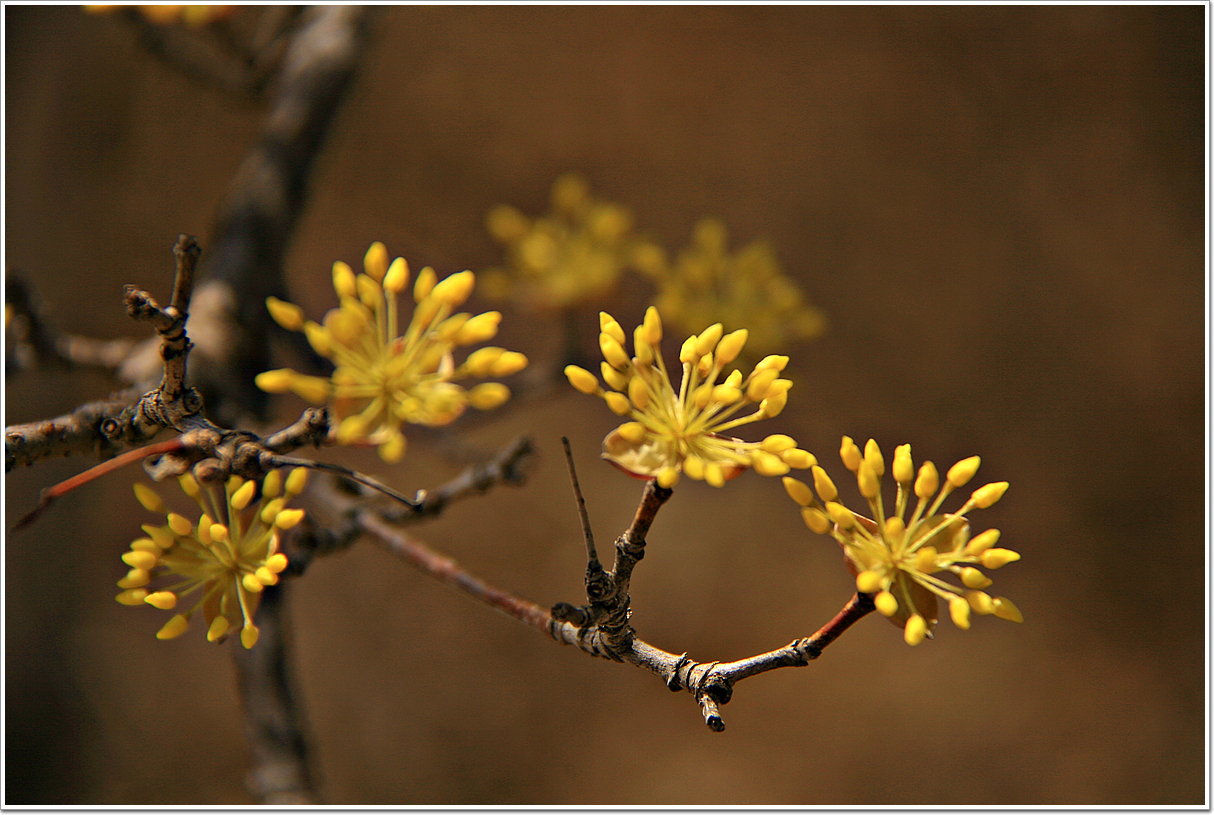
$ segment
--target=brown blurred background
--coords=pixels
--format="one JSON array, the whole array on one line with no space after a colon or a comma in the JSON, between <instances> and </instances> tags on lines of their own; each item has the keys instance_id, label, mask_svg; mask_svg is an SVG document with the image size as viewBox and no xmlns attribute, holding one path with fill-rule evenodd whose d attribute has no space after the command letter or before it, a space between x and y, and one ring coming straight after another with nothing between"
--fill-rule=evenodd
<instances>
[{"instance_id":1,"label":"brown blurred background","mask_svg":"<svg viewBox=\"0 0 1214 815\"><path fill-rule=\"evenodd\" d=\"M333 303L328 271L336 258L358 263L371 240L443 274L501 262L482 220L496 202L541 214L559 172L582 171L598 195L631 206L640 228L673 251L705 214L724 218L734 247L763 236L832 324L826 337L788 348L795 383L788 410L765 431L791 433L839 478L839 436L913 445L917 461L983 456L979 479L1012 482L1004 501L974 518L977 530L995 525L1024 558L993 576L1026 616L1023 626L984 617L913 649L882 619L865 619L807 668L769 673L738 685L721 735L708 732L692 700L636 669L588 658L438 585L368 544L314 564L293 589L298 668L323 796L332 804L1097 804L1199 804L1206 800L1205 718L1203 7L386 7L312 181L312 196L287 258L291 295L315 317ZM126 25L69 7L6 7L6 267L26 272L61 325L94 337L142 336L121 310L125 282L168 295L175 235L209 236L216 207L260 125L260 107L191 81L141 51ZM130 495L136 468L74 492L5 549L7 804L245 804L248 757L229 658L195 631L169 643L153 638L165 615L114 603L121 554L147 517ZM633 583L634 625L650 643L700 659L738 659L808 635L837 611L853 590L834 542L808 532L777 481L747 474L719 493L702 484L681 485L658 519ZM623 531L641 488L596 458L600 439L615 423L601 402L565 389L469 426L463 439L486 450L529 431L542 454L529 485L461 503L416 533L481 575L543 605L581 598L582 548L558 437L571 436L591 517L603 542ZM36 372L7 382L7 424L56 415L113 387L101 375ZM460 470L433 435L417 434L402 465L386 468L369 451L322 454L383 476L405 491L435 485ZM85 468L73 458L6 475L8 521L34 504L39 489ZM507 310L502 343L553 365L550 325ZM648 295L638 286L601 305L634 326ZM292 396L278 406L283 422L302 407Z\"/></svg>"}]
</instances>

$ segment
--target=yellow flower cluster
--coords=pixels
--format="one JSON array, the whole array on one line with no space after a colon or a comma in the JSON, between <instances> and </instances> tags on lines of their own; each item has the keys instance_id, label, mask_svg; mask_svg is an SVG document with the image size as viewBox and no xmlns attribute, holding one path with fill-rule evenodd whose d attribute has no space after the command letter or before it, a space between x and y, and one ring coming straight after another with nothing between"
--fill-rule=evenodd
<instances>
[{"instance_id":1,"label":"yellow flower cluster","mask_svg":"<svg viewBox=\"0 0 1214 815\"><path fill-rule=\"evenodd\" d=\"M182 515L169 511L160 496L141 482L134 485L136 497L148 511L166 515L166 524L142 526L148 536L134 541L122 558L130 571L117 585L124 590L116 598L121 604L135 606L146 604L165 610L176 608L180 600L196 593L200 595L189 609L175 614L156 636L169 640L185 632L192 615L200 610L208 626L207 639L219 643L238 628L244 648L252 648L260 632L253 622L264 586L275 585L289 561L279 550L279 531L292 527L303 518L303 510L286 508L287 501L304 491L307 471L298 467L285 478L275 469L260 482L260 497L255 504L259 483L233 475L224 484L202 485L189 473L178 478L182 489L197 502L203 512L196 524ZM176 578L160 589L150 588L153 579Z\"/></svg>"},{"instance_id":2,"label":"yellow flower cluster","mask_svg":"<svg viewBox=\"0 0 1214 815\"><path fill-rule=\"evenodd\" d=\"M528 305L549 308L561 308L609 292L616 284L622 271L629 262L636 241L632 236L632 214L621 205L592 199L586 179L570 172L558 178L552 189L552 211L550 215L532 220L510 205L497 205L487 215L487 226L491 235L507 249L506 268L487 270L484 274L486 295L499 298L510 297Z\"/></svg>"},{"instance_id":3,"label":"yellow flower cluster","mask_svg":"<svg viewBox=\"0 0 1214 815\"><path fill-rule=\"evenodd\" d=\"M181 5L155 4L137 6L141 15L150 22L162 25L172 24L181 21L192 27L200 27L232 15L238 10L239 6L233 5ZM110 14L125 6L118 5L90 4L82 6L86 12L94 14Z\"/></svg>"},{"instance_id":4,"label":"yellow flower cluster","mask_svg":"<svg viewBox=\"0 0 1214 815\"><path fill-rule=\"evenodd\" d=\"M794 478L784 478L786 491L801 507L806 525L817 534L831 532L843 547L859 592L873 594L877 610L904 630L905 641L914 646L930 635L937 620L937 597L947 602L952 621L961 629L969 629L971 611L1021 623L1022 615L1010 600L983 592L993 582L978 568L995 569L1021 558L1016 551L995 547L1001 533L992 528L970 539L967 511L990 507L1002 497L1009 483L991 482L977 489L957 512L938 514L945 497L969 483L981 462L977 455L958 462L948 470L942 486L935 466L929 460L915 472L909 444L896 447L891 469L897 486L894 511L887 514L881 487L886 464L877 443L869 439L862 454L852 438L844 436L840 453L845 466L855 474L861 494L867 499L874 519L857 515L840 503L837 489L822 467L813 466L814 489ZM960 587L937 576L945 571L957 576ZM908 520L906 513L912 491L918 501Z\"/></svg>"},{"instance_id":5,"label":"yellow flower cluster","mask_svg":"<svg viewBox=\"0 0 1214 815\"><path fill-rule=\"evenodd\" d=\"M411 274L403 257L389 264L386 246L375 241L364 257L365 273L357 275L341 260L333 265L333 284L341 304L327 313L321 324L306 320L299 306L270 297L266 304L274 320L288 330L303 331L314 351L336 363L331 378L309 376L284 368L257 375L256 385L270 393L292 392L315 404L329 403L339 423L335 440L343 445L364 442L377 445L380 456L390 462L401 460L407 445L401 427L405 423L433 426L446 425L462 414L467 405L484 410L495 408L510 398L510 389L498 382L484 382L467 390L452 380L509 376L528 365L525 355L494 346L477 348L458 367L453 360L453 348L483 344L495 336L502 316L497 310L478 314L452 313L469 298L476 279L471 271L459 272L439 281L432 267L422 268L413 285L414 311L404 335L398 335L397 295L408 286Z\"/></svg>"},{"instance_id":6,"label":"yellow flower cluster","mask_svg":"<svg viewBox=\"0 0 1214 815\"><path fill-rule=\"evenodd\" d=\"M784 408L792 381L779 377L789 358L782 356L767 356L745 377L737 368L720 380L725 368L737 358L748 338L746 328L725 335L719 322L684 341L679 354L683 376L676 392L661 354L662 325L658 310L651 306L633 333L634 356L630 358L624 349L626 337L620 324L606 312L600 313L601 374L611 390L605 390L593 373L573 364L565 368L566 377L578 391L602 397L615 414L631 419L606 436L602 456L630 474L655 479L661 487L672 487L683 473L718 487L750 467L763 476L783 475L793 468L805 469L817 463L812 454L798 448L794 439L783 434L769 435L761 442L747 442L721 434L738 426L778 415ZM756 405L754 412L734 419L738 412Z\"/></svg>"},{"instance_id":7,"label":"yellow flower cluster","mask_svg":"<svg viewBox=\"0 0 1214 815\"><path fill-rule=\"evenodd\" d=\"M770 245L762 241L754 241L731 255L727 250L726 226L717 219L705 218L695 227L692 245L681 252L672 266L659 246L647 245L636 253L636 266L657 283L659 290L655 303L670 322L686 329L719 321L727 325L747 325L750 331L750 348L755 353L765 353L780 348L791 340L816 337L826 330L826 318L820 310L808 304L800 288L783 271Z\"/></svg>"}]
</instances>

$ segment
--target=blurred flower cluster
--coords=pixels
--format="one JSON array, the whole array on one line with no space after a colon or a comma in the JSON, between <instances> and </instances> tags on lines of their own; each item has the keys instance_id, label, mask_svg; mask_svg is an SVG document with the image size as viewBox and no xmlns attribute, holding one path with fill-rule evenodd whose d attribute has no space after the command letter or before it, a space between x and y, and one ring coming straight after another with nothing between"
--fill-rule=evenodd
<instances>
[{"instance_id":1,"label":"blurred flower cluster","mask_svg":"<svg viewBox=\"0 0 1214 815\"><path fill-rule=\"evenodd\" d=\"M656 304L672 323L685 327L719 322L728 326L748 326L751 347L755 353L769 353L783 347L790 341L814 338L826 331L826 318L821 310L809 304L800 288L782 269L770 244L759 239L731 254L727 247L727 231L723 222L714 218L704 218L696 225L691 245L680 252L672 264L660 248L650 244L636 254L637 268L657 284Z\"/></svg>"},{"instance_id":2,"label":"blurred flower cluster","mask_svg":"<svg viewBox=\"0 0 1214 815\"><path fill-rule=\"evenodd\" d=\"M704 218L696 225L691 244L676 254L673 263L664 248L633 232L633 214L624 206L592 198L587 180L571 172L558 178L552 189L552 214L532 220L509 204L496 206L487 215L488 232L506 248L506 266L484 272L484 292L497 299L510 299L523 306L559 309L607 297L615 290L625 270L635 271L656 287L655 303L669 323L687 332L718 322L731 329L747 326L749 333L749 352L758 356L776 351L791 341L814 338L827 329L823 311L809 304L798 284L782 270L771 245L759 239L732 253L728 252L726 227L718 218Z\"/></svg>"},{"instance_id":3,"label":"blurred flower cluster","mask_svg":"<svg viewBox=\"0 0 1214 815\"><path fill-rule=\"evenodd\" d=\"M525 306L558 309L608 294L614 289L622 272L629 263L638 243L632 232L633 221L631 212L623 206L594 199L584 178L575 174L565 174L557 179L551 191L551 215L532 219L510 205L497 205L487 214L487 226L491 235L505 247L507 266L483 272L483 293L493 298L514 300Z\"/></svg>"},{"instance_id":4,"label":"blurred flower cluster","mask_svg":"<svg viewBox=\"0 0 1214 815\"><path fill-rule=\"evenodd\" d=\"M183 22L192 27L201 27L226 18L237 12L240 7L236 5L166 5L141 5L135 6L143 17L149 21L161 25L167 25ZM109 14L130 6L118 5L104 5L94 4L82 6L86 12L96 14Z\"/></svg>"},{"instance_id":5,"label":"blurred flower cluster","mask_svg":"<svg viewBox=\"0 0 1214 815\"><path fill-rule=\"evenodd\" d=\"M320 324L306 319L298 306L270 297L266 304L274 320L288 330L303 332L316 353L333 361L336 367L330 377L309 376L290 369L266 371L256 377L257 386L270 393L292 392L315 404L329 404L339 422L335 440L341 444L366 443L376 445L384 461L399 461L405 453L404 423L438 427L452 422L469 406L486 411L502 404L511 396L508 388L499 382L485 382L466 389L455 380L508 377L528 365L525 355L494 346L480 347L456 365L453 350L482 344L495 337L502 316L497 310L474 315L455 311L469 298L476 280L472 272L463 270L440 281L432 267L422 268L412 286L415 308L408 326L400 333L397 297L410 283L410 272L403 257L389 263L385 245L375 241L364 257L364 273L356 275L349 265L338 260L331 274L340 305L327 313Z\"/></svg>"}]
</instances>

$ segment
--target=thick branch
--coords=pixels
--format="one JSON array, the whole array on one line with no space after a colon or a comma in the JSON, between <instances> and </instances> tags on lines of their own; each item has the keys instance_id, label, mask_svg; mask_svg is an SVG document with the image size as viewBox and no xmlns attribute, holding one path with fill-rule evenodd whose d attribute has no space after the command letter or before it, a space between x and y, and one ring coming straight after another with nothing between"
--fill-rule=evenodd
<instances>
[{"instance_id":1,"label":"thick branch","mask_svg":"<svg viewBox=\"0 0 1214 815\"><path fill-rule=\"evenodd\" d=\"M237 680L245 715L245 731L254 756L254 769L246 779L249 790L266 804L297 805L316 804L318 799L308 761L308 750L299 698L293 685L291 660L292 638L284 600L289 581L264 589L255 621L259 631L256 647L247 650L234 642L232 649L237 670Z\"/></svg>"},{"instance_id":2,"label":"thick branch","mask_svg":"<svg viewBox=\"0 0 1214 815\"><path fill-rule=\"evenodd\" d=\"M103 428L115 426L120 416L137 404L140 397L134 390L83 405L69 413L52 419L5 427L5 466L7 472L18 466L29 466L43 459L55 456L94 455L103 459L118 454L124 446L119 440L103 432Z\"/></svg>"}]
</instances>

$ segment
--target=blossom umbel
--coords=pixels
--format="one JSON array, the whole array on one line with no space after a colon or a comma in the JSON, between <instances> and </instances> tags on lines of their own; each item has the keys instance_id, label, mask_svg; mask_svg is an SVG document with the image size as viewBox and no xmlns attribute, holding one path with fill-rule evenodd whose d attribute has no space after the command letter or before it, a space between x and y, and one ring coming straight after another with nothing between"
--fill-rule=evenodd
<instances>
[{"instance_id":1,"label":"blossom umbel","mask_svg":"<svg viewBox=\"0 0 1214 815\"><path fill-rule=\"evenodd\" d=\"M478 348L456 367L453 360L453 348L484 343L496 335L502 314L494 310L477 315L452 312L467 300L476 281L471 271L456 272L439 282L432 267L422 268L412 288L416 306L404 335L398 336L397 295L408 285L410 274L403 257L389 263L385 245L373 242L364 259L365 274L357 275L341 260L333 265L333 284L341 304L327 313L321 325L305 319L299 306L270 297L266 304L275 321L289 330L303 331L314 350L337 365L330 378L303 375L287 368L265 372L256 377L257 386L270 393L294 392L314 404L330 403L339 424L335 439L342 444L365 442L377 445L382 459L397 462L405 453L406 441L401 428L406 423L433 426L446 425L462 414L468 404L478 409L496 408L508 399L511 391L499 382L485 382L466 390L452 380L509 376L528 365L525 355L494 346Z\"/></svg>"},{"instance_id":2,"label":"blossom umbel","mask_svg":"<svg viewBox=\"0 0 1214 815\"><path fill-rule=\"evenodd\" d=\"M159 639L171 639L185 632L191 617L200 610L207 625L207 640L220 643L237 628L244 648L252 648L260 632L253 622L264 587L276 584L289 559L279 551L279 531L292 527L303 518L303 509L286 509L286 503L304 489L307 471L298 467L285 478L275 469L260 482L260 499L253 503L259 484L234 474L225 483L201 484L189 473L178 478L182 489L197 502L203 512L197 523L169 510L159 495L142 483L135 484L136 497L148 511L165 514L167 522L159 526L144 524L147 536L134 541L122 559L131 569L117 585L125 590L115 598L126 606L148 604L164 610L173 609L187 597L194 601L189 608L174 615L157 633ZM165 587L154 590L150 584L157 579Z\"/></svg>"},{"instance_id":3,"label":"blossom umbel","mask_svg":"<svg viewBox=\"0 0 1214 815\"><path fill-rule=\"evenodd\" d=\"M600 312L600 348L605 358L600 371L611 390L605 390L591 372L572 364L564 369L571 384L582 393L602 396L615 414L631 418L604 439L603 457L630 474L657 479L658 485L669 488L677 482L681 472L719 487L749 467L764 476L784 475L793 467L805 469L817 462L790 437L780 434L767 436L762 442L747 442L721 434L738 426L778 415L783 410L792 381L778 377L789 358L771 355L758 363L748 377L736 369L718 381L726 366L739 355L747 339L746 328L725 335L719 322L686 340L681 347L682 379L676 392L661 354L662 323L657 309L651 306L633 333L634 356L630 358L623 348L627 338L618 322L606 312ZM737 412L756 405L754 412L735 418Z\"/></svg>"},{"instance_id":4,"label":"blossom umbel","mask_svg":"<svg viewBox=\"0 0 1214 815\"><path fill-rule=\"evenodd\" d=\"M192 27L201 27L215 21L224 19L235 13L240 7L236 5L179 5L149 4L135 6L147 21L160 25L167 25L182 21ZM130 6L102 4L92 4L82 6L86 12L94 14L109 14Z\"/></svg>"},{"instance_id":5,"label":"blossom umbel","mask_svg":"<svg viewBox=\"0 0 1214 815\"><path fill-rule=\"evenodd\" d=\"M750 350L759 354L779 349L791 340L816 337L826 330L826 318L822 311L808 304L802 290L782 269L771 246L764 241L756 240L732 254L727 251L727 232L724 223L714 218L705 218L696 225L691 246L681 251L672 265L661 248L646 243L635 255L637 268L655 280L660 289L655 303L670 323L687 329L717 321L731 325L746 325L750 332Z\"/></svg>"},{"instance_id":6,"label":"blossom umbel","mask_svg":"<svg viewBox=\"0 0 1214 815\"><path fill-rule=\"evenodd\" d=\"M867 499L875 520L858 515L840 504L837 488L821 467L813 466L814 490L801 481L786 477L783 482L790 496L801 506L804 520L811 530L820 534L831 532L842 546L859 591L873 594L877 610L904 630L905 641L914 646L930 635L937 620L937 597L947 602L952 621L961 629L969 629L971 611L1021 623L1023 618L1012 601L981 591L993 582L978 568L995 569L1021 558L1016 551L995 547L1001 533L992 528L970 539L967 512L976 508L987 508L1001 499L1009 482L991 482L977 489L956 513L937 514L946 496L971 481L981 461L978 455L961 460L948 470L943 486L933 462L923 463L916 476L908 443L895 448L892 469L897 488L894 511L888 514L880 492L886 467L878 444L869 439L862 454L852 438L844 436L841 448L842 461L856 476L861 494ZM937 576L947 571L960 579L960 587ZM909 520L905 515L912 492L918 499Z\"/></svg>"},{"instance_id":7,"label":"blossom umbel","mask_svg":"<svg viewBox=\"0 0 1214 815\"><path fill-rule=\"evenodd\" d=\"M489 270L485 273L487 292L492 297L510 297L527 305L561 308L604 294L615 286L633 251L631 211L620 205L592 198L587 182L580 175L569 173L558 178L552 188L552 210L550 215L532 220L510 205L498 205L488 212L486 222L490 234L507 249L507 268Z\"/></svg>"}]
</instances>

